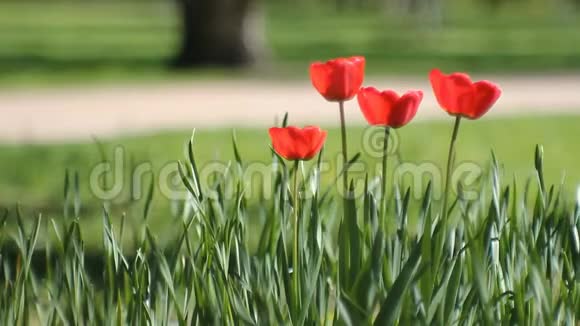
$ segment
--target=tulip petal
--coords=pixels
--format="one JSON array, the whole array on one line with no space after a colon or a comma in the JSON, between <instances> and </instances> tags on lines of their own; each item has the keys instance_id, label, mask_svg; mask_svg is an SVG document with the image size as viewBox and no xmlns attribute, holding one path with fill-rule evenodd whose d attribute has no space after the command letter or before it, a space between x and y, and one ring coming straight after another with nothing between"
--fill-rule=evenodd
<instances>
[{"instance_id":1,"label":"tulip petal","mask_svg":"<svg viewBox=\"0 0 580 326\"><path fill-rule=\"evenodd\" d=\"M477 119L484 115L499 98L501 91L495 84L485 81L473 83L467 74L461 73L454 73L447 76L440 71L434 68L431 72L429 77L434 93L439 104L442 108L450 114L456 116L463 116L472 119Z\"/></svg>"},{"instance_id":2,"label":"tulip petal","mask_svg":"<svg viewBox=\"0 0 580 326\"><path fill-rule=\"evenodd\" d=\"M311 81L313 85L318 92L323 95L328 93L328 91L330 84L330 76L332 72L330 67L326 64L317 62L311 64L310 69L310 73Z\"/></svg>"},{"instance_id":3,"label":"tulip petal","mask_svg":"<svg viewBox=\"0 0 580 326\"><path fill-rule=\"evenodd\" d=\"M474 84L474 93L473 106L468 117L472 119L477 119L484 115L495 103L499 98L501 94L501 89L496 85L488 81L481 81Z\"/></svg>"},{"instance_id":4,"label":"tulip petal","mask_svg":"<svg viewBox=\"0 0 580 326\"><path fill-rule=\"evenodd\" d=\"M288 160L308 160L315 156L320 150L324 142L326 136L326 132L317 127L307 127L302 129L293 126L289 126L284 128L279 128L275 127L268 130L272 141L272 145L274 149L279 155Z\"/></svg>"},{"instance_id":5,"label":"tulip petal","mask_svg":"<svg viewBox=\"0 0 580 326\"><path fill-rule=\"evenodd\" d=\"M349 100L350 99L354 98L360 89L362 85L364 78L364 74L365 70L366 62L365 58L361 56L355 56L350 58L349 57L350 65L352 66L349 72L350 82L350 86L348 96Z\"/></svg>"},{"instance_id":6,"label":"tulip petal","mask_svg":"<svg viewBox=\"0 0 580 326\"><path fill-rule=\"evenodd\" d=\"M311 128L302 128L304 129L296 128L292 128L290 132L291 138L294 143L294 147L296 151L296 156L300 159L305 159L309 152L313 136L314 130Z\"/></svg>"},{"instance_id":7,"label":"tulip petal","mask_svg":"<svg viewBox=\"0 0 580 326\"><path fill-rule=\"evenodd\" d=\"M400 97L397 93L391 90L387 90L382 92L373 87L365 87L360 90L357 98L362 113L370 125L382 126L386 126L394 128L398 128L407 124L416 114L420 103L423 97L422 91L409 91Z\"/></svg>"},{"instance_id":8,"label":"tulip petal","mask_svg":"<svg viewBox=\"0 0 580 326\"><path fill-rule=\"evenodd\" d=\"M443 91L443 85L445 81L445 77L439 69L433 69L429 75L429 79L434 93L437 101L442 108L447 109L446 100L446 96Z\"/></svg>"},{"instance_id":9,"label":"tulip petal","mask_svg":"<svg viewBox=\"0 0 580 326\"><path fill-rule=\"evenodd\" d=\"M365 118L370 125L387 125L387 118L388 114L399 97L395 92L390 90L382 92L373 87L365 87L360 90L357 96L357 100L362 113Z\"/></svg>"},{"instance_id":10,"label":"tulip petal","mask_svg":"<svg viewBox=\"0 0 580 326\"><path fill-rule=\"evenodd\" d=\"M364 74L365 61L364 57L352 57L350 58L338 58L330 60L325 63L316 62L310 65L310 75L312 83L316 90L328 101L344 101L352 99L356 94L362 85Z\"/></svg>"},{"instance_id":11,"label":"tulip petal","mask_svg":"<svg viewBox=\"0 0 580 326\"><path fill-rule=\"evenodd\" d=\"M405 125L412 120L415 116L418 110L419 105L423 98L423 94L422 91L409 91L399 98L390 113L388 117L388 125L393 128L399 128Z\"/></svg>"},{"instance_id":12,"label":"tulip petal","mask_svg":"<svg viewBox=\"0 0 580 326\"><path fill-rule=\"evenodd\" d=\"M295 148L295 144L292 140L290 133L293 127L291 128L270 128L269 132L274 150L281 156L289 160L294 160L297 156L297 152Z\"/></svg>"},{"instance_id":13,"label":"tulip petal","mask_svg":"<svg viewBox=\"0 0 580 326\"><path fill-rule=\"evenodd\" d=\"M327 132L322 130L318 127L309 126L303 129L308 146L306 151L303 154L304 159L308 160L314 157L321 149L323 145L326 138Z\"/></svg>"},{"instance_id":14,"label":"tulip petal","mask_svg":"<svg viewBox=\"0 0 580 326\"><path fill-rule=\"evenodd\" d=\"M446 89L444 91L448 96L448 105L451 112L463 115L470 111L473 104L473 85L468 75L461 73L452 73L448 78L445 84Z\"/></svg>"}]
</instances>

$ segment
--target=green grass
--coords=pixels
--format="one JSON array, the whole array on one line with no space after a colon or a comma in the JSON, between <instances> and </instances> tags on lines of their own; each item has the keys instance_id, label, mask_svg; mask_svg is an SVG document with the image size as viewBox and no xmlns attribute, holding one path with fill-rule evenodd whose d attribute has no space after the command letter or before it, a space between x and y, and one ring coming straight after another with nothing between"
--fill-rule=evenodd
<instances>
[{"instance_id":1,"label":"green grass","mask_svg":"<svg viewBox=\"0 0 580 326\"><path fill-rule=\"evenodd\" d=\"M265 75L293 77L299 66L302 72L310 61L351 54L367 55L370 73L423 73L436 66L448 70L509 72L518 71L566 71L580 68L580 21L576 12L544 0L515 2L492 12L474 0L447 2L439 17L428 10L410 16L395 9L352 8L339 12L329 5L306 1L291 4L281 1L266 3L264 11L266 44L270 49L272 65L260 71L260 79ZM154 80L174 78L219 78L232 72L216 69L207 69L178 73L167 70L167 63L178 43L178 23L172 1L58 1L4 1L0 11L0 82L9 87L33 83L68 83L80 80L94 82L116 80ZM235 74L254 76L253 72L240 71Z\"/></svg>"},{"instance_id":2,"label":"green grass","mask_svg":"<svg viewBox=\"0 0 580 326\"><path fill-rule=\"evenodd\" d=\"M3 75L10 83L23 84L34 82L36 78L52 80L67 80L84 79L95 80L134 76L134 78L144 78L166 74L164 70L162 60L170 55L176 41L175 29L170 6L152 2L91 2L57 1L55 2L7 2L2 4L0 30L2 45L0 52Z\"/></svg>"},{"instance_id":3,"label":"green grass","mask_svg":"<svg viewBox=\"0 0 580 326\"><path fill-rule=\"evenodd\" d=\"M502 164L502 172L506 180L511 180L515 174L520 185L534 175L532 161L535 144L543 145L546 157L545 168L545 177L550 183L559 184L565 175L564 189L568 199L572 199L580 182L580 171L576 168L580 158L577 150L577 127L580 122L580 117L566 116L562 117L487 119L475 122L466 120L462 124L458 146L458 162L474 162L484 170L488 170L492 148ZM19 202L24 213L41 212L50 217L61 215L65 169L79 174L81 196L83 200L82 212L87 224L101 223L95 217L101 214L101 201L93 196L89 183L89 178L93 167L101 161L100 147L93 143L57 145L0 145L0 206L11 209ZM120 138L100 140L108 160L113 160L114 149L120 147L124 148L122 194L112 201L112 208L115 213L142 211L144 196L138 201L130 201L130 182L132 166L150 162L154 173L159 176L161 169L169 164L169 170L175 170L175 162L184 158L184 144L191 131L176 131L140 136L127 136ZM443 175L449 137L453 122L449 121L429 122L415 122L395 133L402 163L409 163L438 169ZM231 130L220 129L216 130L202 129L196 131L195 149L200 170L216 162L219 167L234 159L233 150L230 144ZM378 156L372 153L380 154L380 130L373 131L362 127L350 127L349 132L350 155L361 152L364 166L354 167L351 175L359 181L359 191L366 172L372 177L380 172ZM271 162L270 144L266 129L239 129L236 134L244 162L255 167L268 170L267 164ZM324 158L330 162L330 169L322 174L323 184L329 184L335 179L337 156L340 148L340 137L338 128L330 128ZM155 189L152 223L163 227L170 215L170 201L162 196L158 184ZM389 161L391 177L399 163L394 154ZM145 195L149 182L146 174L140 191ZM249 194L251 201L257 201L257 193Z\"/></svg>"},{"instance_id":4,"label":"green grass","mask_svg":"<svg viewBox=\"0 0 580 326\"><path fill-rule=\"evenodd\" d=\"M411 15L391 10L349 11L329 14L328 8L311 5L308 9L297 12L272 9L268 35L274 52L282 61L303 64L312 60L333 57L338 53L359 53L365 55L369 61L368 72L414 73L423 73L436 66L447 70L488 71L500 72L562 70L579 68L574 62L580 52L580 48L570 44L568 40L577 39L580 26L568 15L574 16L573 11L565 14L548 4L526 1L491 12L476 1L447 1L440 16L427 12ZM299 34L293 27L296 21L300 21L301 28Z\"/></svg>"},{"instance_id":5,"label":"green grass","mask_svg":"<svg viewBox=\"0 0 580 326\"><path fill-rule=\"evenodd\" d=\"M337 130L331 130L329 147L317 162L302 170L300 164L278 164L266 172L273 179L255 184L273 186L257 200L244 196L252 189L243 178L255 159L268 158L266 131L242 131L234 145L239 151L226 173L209 179L204 188L204 160L229 156L220 146L229 142L224 131L202 131L191 140L179 176L189 193L182 212L173 218L148 209L154 198L147 194L139 211L123 215L105 205L98 223L87 225L75 199L80 193L73 176L64 192L64 214L0 213L0 323L5 325L52 324L123 325L410 325L539 324L577 325L580 309L580 198L570 201L548 175L567 169L566 152L572 152L575 118L559 118L503 120L468 123L461 129L458 163L464 159L485 159L488 146L496 148L497 157L493 159L477 188L481 195L473 200L450 193L450 209L442 213L435 194L436 183L410 186L391 178L386 209L378 209L381 196L371 182L364 184L361 197L341 197L335 192L326 192L327 184L318 182L318 171L324 171L323 160L336 156ZM403 159L442 161L450 123L418 124L400 133ZM151 139L124 139L128 147L139 144L160 161L171 148L159 149ZM501 161L510 169L527 166L525 175L534 175L527 186L516 183L502 171ZM521 153L537 141L545 144L546 152L537 145L534 156ZM362 130L353 129L348 140L355 143ZM164 229L151 222L154 217L166 219ZM29 172L45 163L41 155ZM97 251L90 247L90 241L97 242Z\"/></svg>"}]
</instances>

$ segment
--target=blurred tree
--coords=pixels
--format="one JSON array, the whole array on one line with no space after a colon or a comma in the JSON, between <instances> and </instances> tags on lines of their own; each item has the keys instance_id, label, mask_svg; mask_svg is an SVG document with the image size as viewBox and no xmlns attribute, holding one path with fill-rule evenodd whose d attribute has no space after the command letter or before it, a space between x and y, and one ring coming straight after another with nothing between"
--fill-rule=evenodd
<instances>
[{"instance_id":1,"label":"blurred tree","mask_svg":"<svg viewBox=\"0 0 580 326\"><path fill-rule=\"evenodd\" d=\"M181 16L181 45L177 54L172 61L172 65L176 68L208 65L239 66L249 63L252 59L252 54L247 42L247 20L256 0L177 0L179 12Z\"/></svg>"}]
</instances>

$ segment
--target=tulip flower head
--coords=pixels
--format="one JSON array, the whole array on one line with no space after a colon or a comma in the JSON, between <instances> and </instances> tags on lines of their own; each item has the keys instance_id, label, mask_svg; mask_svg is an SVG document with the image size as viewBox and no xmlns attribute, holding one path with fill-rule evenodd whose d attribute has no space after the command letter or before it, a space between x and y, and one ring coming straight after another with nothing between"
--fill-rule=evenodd
<instances>
[{"instance_id":1,"label":"tulip flower head","mask_svg":"<svg viewBox=\"0 0 580 326\"><path fill-rule=\"evenodd\" d=\"M294 126L289 126L283 128L275 127L268 129L274 150L282 157L288 160L310 160L319 153L325 141L328 132L317 127L313 126L309 126L302 129Z\"/></svg>"},{"instance_id":2,"label":"tulip flower head","mask_svg":"<svg viewBox=\"0 0 580 326\"><path fill-rule=\"evenodd\" d=\"M417 112L419 105L423 98L423 92L419 90L410 91L401 96L391 90L380 91L373 87L364 87L358 93L357 98L360 108L365 118L370 125L398 128L405 125L413 119Z\"/></svg>"},{"instance_id":3,"label":"tulip flower head","mask_svg":"<svg viewBox=\"0 0 580 326\"><path fill-rule=\"evenodd\" d=\"M454 73L447 75L443 74L440 70L435 69L430 72L429 78L436 98L440 106L451 115L465 117L469 119L477 119L484 115L494 104L501 95L501 89L493 83L485 80L484 81L472 82L467 74L461 73Z\"/></svg>"},{"instance_id":4,"label":"tulip flower head","mask_svg":"<svg viewBox=\"0 0 580 326\"><path fill-rule=\"evenodd\" d=\"M348 58L338 58L330 60L324 63L320 62L315 62L310 65L310 76L313 85L316 89L326 100L338 102L350 100L355 96L363 83L365 64L365 58L361 56L356 56Z\"/></svg>"}]
</instances>

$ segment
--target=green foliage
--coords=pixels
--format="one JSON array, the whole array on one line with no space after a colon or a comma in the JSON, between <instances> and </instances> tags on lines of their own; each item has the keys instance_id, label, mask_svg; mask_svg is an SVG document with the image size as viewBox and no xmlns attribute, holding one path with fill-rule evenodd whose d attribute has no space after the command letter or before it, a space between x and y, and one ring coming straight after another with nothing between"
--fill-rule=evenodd
<instances>
[{"instance_id":1,"label":"green foliage","mask_svg":"<svg viewBox=\"0 0 580 326\"><path fill-rule=\"evenodd\" d=\"M24 216L34 216L35 212L42 212L47 217L58 219L62 218L62 171L54 171L55 167L69 167L71 188L74 182L74 172L78 172L81 221L84 239L88 248L95 248L102 240L89 230L100 228L102 208L89 182L92 169L103 160L111 162L114 171L119 165L125 165L123 176L116 176L112 170L105 189L118 182L124 182L125 187L120 195L107 203L113 216L119 216L124 212L130 215L141 216L144 208L131 194L140 191L143 200L148 191L149 183L145 179L140 188L129 186L136 164L151 163L152 172L159 178L163 175L161 169L184 155L184 140L191 131L172 131L148 135L128 136L102 140L100 147L89 141L69 144L25 144L14 145L0 144L0 207L8 208L19 202ZM534 173L530 160L520 152L531 152L540 138L545 148L545 155L551 158L544 167L545 179L557 182L566 176L563 193L570 200L573 196L576 184L580 184L580 170L576 169L580 153L568 149L577 147L577 126L580 122L580 117L571 115L542 117L489 119L463 124L457 149L460 154L456 162L477 162L487 164L491 146L502 161L501 167L505 176L515 175L517 186L522 190L528 177ZM393 176L393 170L401 163L409 162L414 164L431 163L444 168L448 148L449 124L444 121L418 121L393 134L395 154L389 157L389 175ZM221 142L232 137L231 131L226 129L199 129L196 136L196 169L204 169L214 161L227 162L236 160L232 147ZM379 134L361 127L349 127L349 146L352 153L361 152L358 164L365 164L371 184L375 173L380 171L380 161L376 154L383 150L372 144ZM244 128L236 130L239 151L246 164L257 163L264 166L270 159L269 144L265 130ZM320 174L322 186L332 184L337 178L336 156L340 149L340 132L338 128L329 127L324 159L330 164L330 169ZM174 204L161 193L157 184L148 223L163 235L168 234L166 213L173 210ZM411 207L420 206L420 188L411 197ZM351 169L350 176L358 178L361 190L365 174ZM123 162L116 162L115 150L121 146L124 150ZM324 187L320 199L328 200L330 188ZM250 205L259 200L259 196L251 194ZM433 190L436 198L440 188L436 186ZM370 156L368 147L372 147L375 151ZM161 241L165 241L168 236L162 236ZM356 109L353 105L346 110Z\"/></svg>"},{"instance_id":2,"label":"green foliage","mask_svg":"<svg viewBox=\"0 0 580 326\"><path fill-rule=\"evenodd\" d=\"M423 75L435 66L447 71L492 71L502 73L509 71L563 71L580 68L580 36L579 13L562 1L536 0L507 1L493 11L484 6L485 0L386 1L382 0L346 1L357 4L336 12L333 1L292 1L266 0L257 16L264 21L265 30L259 32L257 39L263 38L275 67L268 70L278 79L282 73L290 77L307 73L304 68L311 61L334 57L337 53L366 55L369 63L368 71L372 73L415 73ZM179 18L173 1L123 1L3 0L0 12L0 82L3 86L25 85L39 83L52 85L56 82L128 80L153 80L179 78L212 78L239 75L229 70L210 69L184 73L171 72L167 67L168 61L179 47ZM408 13L402 4L412 2L422 5L419 13ZM264 69L260 69L260 78L264 78Z\"/></svg>"},{"instance_id":3,"label":"green foliage","mask_svg":"<svg viewBox=\"0 0 580 326\"><path fill-rule=\"evenodd\" d=\"M93 262L86 250L79 223L81 218L73 202L66 200L64 210L69 217L47 223L39 216L28 226L16 208L16 228L6 228L7 213L0 214L0 288L0 323L6 325L39 324L178 325L241 324L258 325L389 325L394 324L443 325L491 323L530 325L539 323L575 325L579 322L580 300L580 202L571 203L543 177L543 148L537 147L534 159L536 173L523 190L503 176L495 154L477 200L455 197L445 228L433 201L431 182L424 191L420 205L411 208L411 188L398 184L385 214L380 214L376 191L367 180L362 197L341 199L333 192L322 198L325 191L319 180L320 160L308 168L286 164L273 154L272 192L264 195L256 209L251 209L244 195L247 185L241 177L246 166L234 136L235 159L225 173L216 175L207 189L200 186L194 137L187 146L186 160L180 164L179 174L189 192L182 214L171 220L173 233L169 243L161 244L156 231L147 224L153 201L153 187L144 199L143 214L137 217L122 215L120 225L115 224L108 209L104 207L102 223L102 257ZM299 269L292 265L293 213L299 217ZM67 174L64 198L78 198L78 181ZM133 229L133 243L125 248L126 222L136 218L139 223L128 223ZM248 223L255 214L265 219L264 225L256 226ZM43 248L37 246L38 236L53 237ZM298 277L301 285L299 293L292 286L292 277ZM296 175L298 194L293 192L291 181ZM258 238L257 246L250 246L253 238Z\"/></svg>"}]
</instances>

